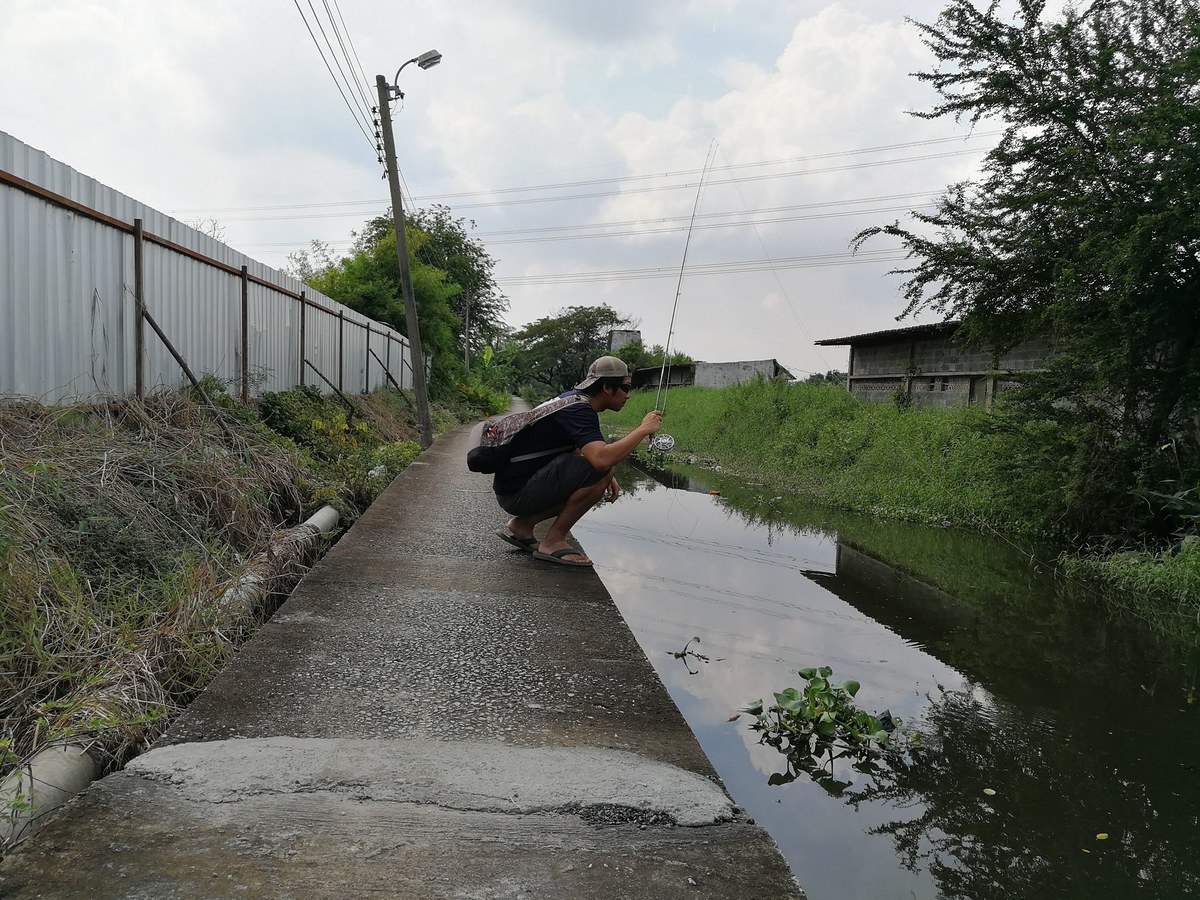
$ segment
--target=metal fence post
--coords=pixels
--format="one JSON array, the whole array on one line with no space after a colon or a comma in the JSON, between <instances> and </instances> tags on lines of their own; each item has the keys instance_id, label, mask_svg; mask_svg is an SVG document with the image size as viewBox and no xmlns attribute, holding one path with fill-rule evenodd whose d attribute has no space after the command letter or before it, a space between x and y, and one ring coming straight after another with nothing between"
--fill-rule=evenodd
<instances>
[{"instance_id":1,"label":"metal fence post","mask_svg":"<svg viewBox=\"0 0 1200 900\"><path fill-rule=\"evenodd\" d=\"M301 290L300 299L300 316L299 339L299 384L301 387L305 386L305 340L306 318L306 292Z\"/></svg>"},{"instance_id":2,"label":"metal fence post","mask_svg":"<svg viewBox=\"0 0 1200 900\"><path fill-rule=\"evenodd\" d=\"M243 404L247 404L249 399L249 383L248 348L249 344L248 331L248 291L249 285L248 266L244 265L241 268L241 352L242 356L241 373L241 399Z\"/></svg>"},{"instance_id":3,"label":"metal fence post","mask_svg":"<svg viewBox=\"0 0 1200 900\"><path fill-rule=\"evenodd\" d=\"M345 323L344 310L339 309L338 316L339 320L338 333L339 344L338 351L338 391L344 391L344 325Z\"/></svg>"},{"instance_id":4,"label":"metal fence post","mask_svg":"<svg viewBox=\"0 0 1200 900\"><path fill-rule=\"evenodd\" d=\"M134 223L134 253L135 305L136 311L134 327L135 357L135 396L140 402L144 396L144 359L145 353L144 320L145 305L144 286L143 219L137 218Z\"/></svg>"}]
</instances>

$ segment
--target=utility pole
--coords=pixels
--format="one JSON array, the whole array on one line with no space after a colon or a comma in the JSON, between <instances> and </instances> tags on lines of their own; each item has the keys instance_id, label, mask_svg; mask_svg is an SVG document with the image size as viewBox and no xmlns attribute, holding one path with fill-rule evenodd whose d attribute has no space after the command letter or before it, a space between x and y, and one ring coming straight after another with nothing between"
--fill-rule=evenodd
<instances>
[{"instance_id":1,"label":"utility pole","mask_svg":"<svg viewBox=\"0 0 1200 900\"><path fill-rule=\"evenodd\" d=\"M391 197L397 250L413 374L417 413L421 432L422 448L429 448L433 441L424 359L422 348L406 238L405 222L390 111L391 87L383 75L377 75L377 90L387 173Z\"/></svg>"}]
</instances>

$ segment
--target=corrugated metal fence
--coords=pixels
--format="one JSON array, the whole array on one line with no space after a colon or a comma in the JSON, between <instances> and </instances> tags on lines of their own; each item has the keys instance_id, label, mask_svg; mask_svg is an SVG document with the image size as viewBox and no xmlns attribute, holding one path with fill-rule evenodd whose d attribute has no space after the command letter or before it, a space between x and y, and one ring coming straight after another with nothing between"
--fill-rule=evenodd
<instances>
[{"instance_id":1,"label":"corrugated metal fence","mask_svg":"<svg viewBox=\"0 0 1200 900\"><path fill-rule=\"evenodd\" d=\"M412 387L408 341L397 332L329 299L297 280L246 257L214 239L93 180L0 131L0 396L34 398L48 405L131 395L162 386L177 388L184 384L181 362L197 375L211 374L247 397L306 384L353 393L386 385Z\"/></svg>"}]
</instances>

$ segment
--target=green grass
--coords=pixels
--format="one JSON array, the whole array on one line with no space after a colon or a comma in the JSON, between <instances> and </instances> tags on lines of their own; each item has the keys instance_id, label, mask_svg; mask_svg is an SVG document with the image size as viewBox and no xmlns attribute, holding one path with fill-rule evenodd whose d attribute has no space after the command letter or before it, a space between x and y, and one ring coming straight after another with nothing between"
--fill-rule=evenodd
<instances>
[{"instance_id":1,"label":"green grass","mask_svg":"<svg viewBox=\"0 0 1200 900\"><path fill-rule=\"evenodd\" d=\"M1184 624L1189 633L1194 632L1200 620L1200 539L1193 535L1184 538L1181 543L1162 552L1127 551L1109 555L1076 555L1064 558L1062 567L1069 576L1097 587L1108 596L1162 627L1174 628Z\"/></svg>"},{"instance_id":2,"label":"green grass","mask_svg":"<svg viewBox=\"0 0 1200 900\"><path fill-rule=\"evenodd\" d=\"M838 386L757 381L724 389L684 388L670 390L665 407L664 430L676 438L675 455L714 461L750 476L763 478L827 506L864 512L883 518L929 523L1003 527L1016 533L1048 530L1049 523L1039 521L1005 484L997 463L996 439L976 428L981 412L975 409L910 408L902 411L891 404L863 404ZM634 393L623 411L605 420L616 428L629 429L653 406L654 391Z\"/></svg>"}]
</instances>

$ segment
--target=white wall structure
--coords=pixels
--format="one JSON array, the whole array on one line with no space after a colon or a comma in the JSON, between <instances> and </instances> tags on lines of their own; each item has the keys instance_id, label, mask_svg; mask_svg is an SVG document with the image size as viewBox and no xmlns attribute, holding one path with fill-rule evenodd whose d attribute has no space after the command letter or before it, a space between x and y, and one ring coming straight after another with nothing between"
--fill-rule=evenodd
<instances>
[{"instance_id":1,"label":"white wall structure","mask_svg":"<svg viewBox=\"0 0 1200 900\"><path fill-rule=\"evenodd\" d=\"M769 379L778 377L791 378L791 374L774 359L761 360L714 363L700 362L696 364L695 385L701 387L720 388L749 381L758 376Z\"/></svg>"},{"instance_id":2,"label":"white wall structure","mask_svg":"<svg viewBox=\"0 0 1200 900\"><path fill-rule=\"evenodd\" d=\"M626 330L614 329L609 332L609 351L614 352L634 342L640 342L642 338L640 330Z\"/></svg>"},{"instance_id":3,"label":"white wall structure","mask_svg":"<svg viewBox=\"0 0 1200 900\"><path fill-rule=\"evenodd\" d=\"M141 245L143 298L146 310L197 378L209 373L247 397L291 388L303 382L331 392L314 367L337 389L353 394L391 383L387 374L405 389L412 386L408 342L398 332L335 302L291 278L158 211L93 180L0 131L0 396L30 398L49 404L130 396L137 388L136 344L138 323L136 258ZM187 380L172 353L146 321L142 370L144 390L184 387Z\"/></svg>"}]
</instances>

